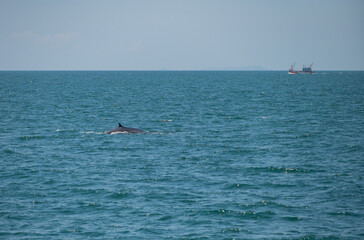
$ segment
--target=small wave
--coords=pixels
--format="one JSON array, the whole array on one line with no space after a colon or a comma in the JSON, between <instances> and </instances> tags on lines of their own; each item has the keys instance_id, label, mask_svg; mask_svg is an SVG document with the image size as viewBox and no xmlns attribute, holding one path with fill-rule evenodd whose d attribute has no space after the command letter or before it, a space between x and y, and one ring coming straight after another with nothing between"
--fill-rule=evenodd
<instances>
[{"instance_id":1,"label":"small wave","mask_svg":"<svg viewBox=\"0 0 364 240\"><path fill-rule=\"evenodd\" d=\"M333 212L329 213L329 215L338 216L359 216L358 214L351 212L343 211L339 211L337 212Z\"/></svg>"},{"instance_id":2,"label":"small wave","mask_svg":"<svg viewBox=\"0 0 364 240\"><path fill-rule=\"evenodd\" d=\"M240 188L245 189L251 189L256 187L256 186L249 184L244 184L238 183L236 184L228 185L226 188L227 190Z\"/></svg>"},{"instance_id":3,"label":"small wave","mask_svg":"<svg viewBox=\"0 0 364 240\"><path fill-rule=\"evenodd\" d=\"M316 172L319 170L304 169L300 168L286 167L279 167L270 166L266 167L254 167L248 168L248 169L261 172L267 172L284 173L305 173Z\"/></svg>"},{"instance_id":4,"label":"small wave","mask_svg":"<svg viewBox=\"0 0 364 240\"><path fill-rule=\"evenodd\" d=\"M79 206L86 207L97 207L100 205L94 202L85 201L81 201L79 204L81 205Z\"/></svg>"},{"instance_id":5,"label":"small wave","mask_svg":"<svg viewBox=\"0 0 364 240\"><path fill-rule=\"evenodd\" d=\"M4 152L8 154L10 154L15 153L15 152L9 149L5 149Z\"/></svg>"},{"instance_id":6,"label":"small wave","mask_svg":"<svg viewBox=\"0 0 364 240\"><path fill-rule=\"evenodd\" d=\"M73 129L57 129L54 131L59 132L76 132L79 130Z\"/></svg>"},{"instance_id":7,"label":"small wave","mask_svg":"<svg viewBox=\"0 0 364 240\"><path fill-rule=\"evenodd\" d=\"M305 235L303 236L298 238L294 238L291 240L326 240L343 239L342 237L333 235L321 236L320 237L316 235Z\"/></svg>"},{"instance_id":8,"label":"small wave","mask_svg":"<svg viewBox=\"0 0 364 240\"><path fill-rule=\"evenodd\" d=\"M278 183L268 183L261 185L264 186L278 188L294 188L298 186L294 184L290 184L284 183L286 184Z\"/></svg>"},{"instance_id":9,"label":"small wave","mask_svg":"<svg viewBox=\"0 0 364 240\"><path fill-rule=\"evenodd\" d=\"M130 195L126 192L118 192L114 193L111 193L113 194L109 195L110 198L117 199L122 199L127 197Z\"/></svg>"},{"instance_id":10,"label":"small wave","mask_svg":"<svg viewBox=\"0 0 364 240\"><path fill-rule=\"evenodd\" d=\"M105 132L101 132L91 131L82 131L79 133L86 134L105 134ZM112 134L114 134L113 132Z\"/></svg>"},{"instance_id":11,"label":"small wave","mask_svg":"<svg viewBox=\"0 0 364 240\"><path fill-rule=\"evenodd\" d=\"M21 140L25 140L40 139L44 139L45 137L46 136L36 135L30 135L26 136L24 136L20 137Z\"/></svg>"},{"instance_id":12,"label":"small wave","mask_svg":"<svg viewBox=\"0 0 364 240\"><path fill-rule=\"evenodd\" d=\"M353 152L360 151L362 147L359 145L352 145L354 146L349 146L346 148L346 152L351 153L349 152Z\"/></svg>"},{"instance_id":13,"label":"small wave","mask_svg":"<svg viewBox=\"0 0 364 240\"><path fill-rule=\"evenodd\" d=\"M105 189L101 188L96 188L78 187L71 187L67 189L74 193L78 193L85 194L90 196L103 195L106 191Z\"/></svg>"},{"instance_id":14,"label":"small wave","mask_svg":"<svg viewBox=\"0 0 364 240\"><path fill-rule=\"evenodd\" d=\"M168 221L174 218L172 217L174 216L168 215L167 216L163 216L158 220L161 221Z\"/></svg>"},{"instance_id":15,"label":"small wave","mask_svg":"<svg viewBox=\"0 0 364 240\"><path fill-rule=\"evenodd\" d=\"M303 219L301 217L289 216L285 216L287 217L282 217L282 219L289 221L299 221Z\"/></svg>"},{"instance_id":16,"label":"small wave","mask_svg":"<svg viewBox=\"0 0 364 240\"><path fill-rule=\"evenodd\" d=\"M18 154L20 153L14 150L10 149L7 148L7 149L2 150L5 152L3 153L10 154Z\"/></svg>"},{"instance_id":17,"label":"small wave","mask_svg":"<svg viewBox=\"0 0 364 240\"><path fill-rule=\"evenodd\" d=\"M173 120L169 119L165 120L160 120L160 122L173 122Z\"/></svg>"},{"instance_id":18,"label":"small wave","mask_svg":"<svg viewBox=\"0 0 364 240\"><path fill-rule=\"evenodd\" d=\"M269 210L270 211L264 211L258 212L249 210L247 211L237 211L225 209L216 209L218 210L208 211L207 214L215 214L219 215L223 214L241 217L251 219L270 218L274 215L275 215L275 213Z\"/></svg>"},{"instance_id":19,"label":"small wave","mask_svg":"<svg viewBox=\"0 0 364 240\"><path fill-rule=\"evenodd\" d=\"M252 218L260 219L261 218L271 218L274 214L275 216L275 213L271 211L256 212L254 211L241 211L243 212L239 212L239 214L245 217Z\"/></svg>"},{"instance_id":20,"label":"small wave","mask_svg":"<svg viewBox=\"0 0 364 240\"><path fill-rule=\"evenodd\" d=\"M282 204L272 201L267 200L269 201L267 201L264 200L250 204L239 205L239 207L243 207L242 206L249 208L259 207L268 206L272 206L286 208L291 208L291 206L286 204Z\"/></svg>"},{"instance_id":21,"label":"small wave","mask_svg":"<svg viewBox=\"0 0 364 240\"><path fill-rule=\"evenodd\" d=\"M236 228L230 228L223 230L222 229L222 233L226 233L231 232L229 233L234 232L240 232L243 230L240 228L234 227Z\"/></svg>"},{"instance_id":22,"label":"small wave","mask_svg":"<svg viewBox=\"0 0 364 240\"><path fill-rule=\"evenodd\" d=\"M304 134L302 135L294 136L295 139L302 138L310 138L315 136L312 134Z\"/></svg>"},{"instance_id":23,"label":"small wave","mask_svg":"<svg viewBox=\"0 0 364 240\"><path fill-rule=\"evenodd\" d=\"M165 135L169 133L161 132L150 132L150 134L155 135ZM149 132L148 131L148 133L149 133Z\"/></svg>"},{"instance_id":24,"label":"small wave","mask_svg":"<svg viewBox=\"0 0 364 240\"><path fill-rule=\"evenodd\" d=\"M253 150L247 149L234 149L230 150L224 150L220 152L232 154L238 154L236 155L240 154L249 153L253 152Z\"/></svg>"}]
</instances>

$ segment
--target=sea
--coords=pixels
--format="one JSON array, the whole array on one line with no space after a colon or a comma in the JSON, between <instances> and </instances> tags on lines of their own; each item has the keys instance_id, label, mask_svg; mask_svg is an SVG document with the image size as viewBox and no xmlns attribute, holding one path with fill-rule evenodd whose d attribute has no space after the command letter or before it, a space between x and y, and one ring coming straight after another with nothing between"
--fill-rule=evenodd
<instances>
[{"instance_id":1,"label":"sea","mask_svg":"<svg viewBox=\"0 0 364 240\"><path fill-rule=\"evenodd\" d=\"M288 75L286 71L0 71L0 239L303 239L364 239L364 71L319 71L315 74ZM141 134L104 134L118 126L118 122L125 126L146 130Z\"/></svg>"}]
</instances>

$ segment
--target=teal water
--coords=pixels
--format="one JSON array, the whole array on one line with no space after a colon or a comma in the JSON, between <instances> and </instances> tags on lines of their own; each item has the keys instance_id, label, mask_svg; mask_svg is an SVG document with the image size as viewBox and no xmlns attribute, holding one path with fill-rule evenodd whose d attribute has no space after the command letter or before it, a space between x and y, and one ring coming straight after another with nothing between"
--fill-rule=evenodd
<instances>
[{"instance_id":1,"label":"teal water","mask_svg":"<svg viewBox=\"0 0 364 240\"><path fill-rule=\"evenodd\" d=\"M364 239L364 149L364 72L320 72L315 75L289 75L285 72L128 72L108 71L62 72L0 72L0 239L268 239ZM108 135L103 132L117 127L118 121L128 127L144 129L147 134L122 134Z\"/></svg>"}]
</instances>

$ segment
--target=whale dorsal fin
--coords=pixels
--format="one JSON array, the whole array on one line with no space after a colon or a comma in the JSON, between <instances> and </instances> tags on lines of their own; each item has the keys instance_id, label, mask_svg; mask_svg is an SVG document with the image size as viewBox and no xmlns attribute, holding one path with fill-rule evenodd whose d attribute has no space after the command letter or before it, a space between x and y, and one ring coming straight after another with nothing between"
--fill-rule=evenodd
<instances>
[{"instance_id":1,"label":"whale dorsal fin","mask_svg":"<svg viewBox=\"0 0 364 240\"><path fill-rule=\"evenodd\" d=\"M120 124L119 122L119 127L124 127Z\"/></svg>"}]
</instances>

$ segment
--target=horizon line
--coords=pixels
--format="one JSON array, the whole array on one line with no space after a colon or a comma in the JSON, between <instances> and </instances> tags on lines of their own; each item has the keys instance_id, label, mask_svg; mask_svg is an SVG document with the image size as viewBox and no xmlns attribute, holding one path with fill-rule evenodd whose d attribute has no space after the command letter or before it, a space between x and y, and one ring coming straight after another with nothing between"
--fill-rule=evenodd
<instances>
[{"instance_id":1,"label":"horizon line","mask_svg":"<svg viewBox=\"0 0 364 240\"><path fill-rule=\"evenodd\" d=\"M41 71L45 71L43 72L50 71L48 72L55 71L166 71L164 72L173 71L201 71L210 72L208 71L215 72L226 72L230 71L249 72L257 71L261 72L270 71L272 72L275 71L275 72L282 71L289 71L285 69L278 70L262 69L252 70L232 69L108 69L110 70L102 69L50 69L52 70L38 69L27 70L23 69L16 69L10 70L0 69L0 72L23 71L21 72ZM335 70L315 69L315 71L364 71L364 69L360 70L339 70L341 69Z\"/></svg>"}]
</instances>

